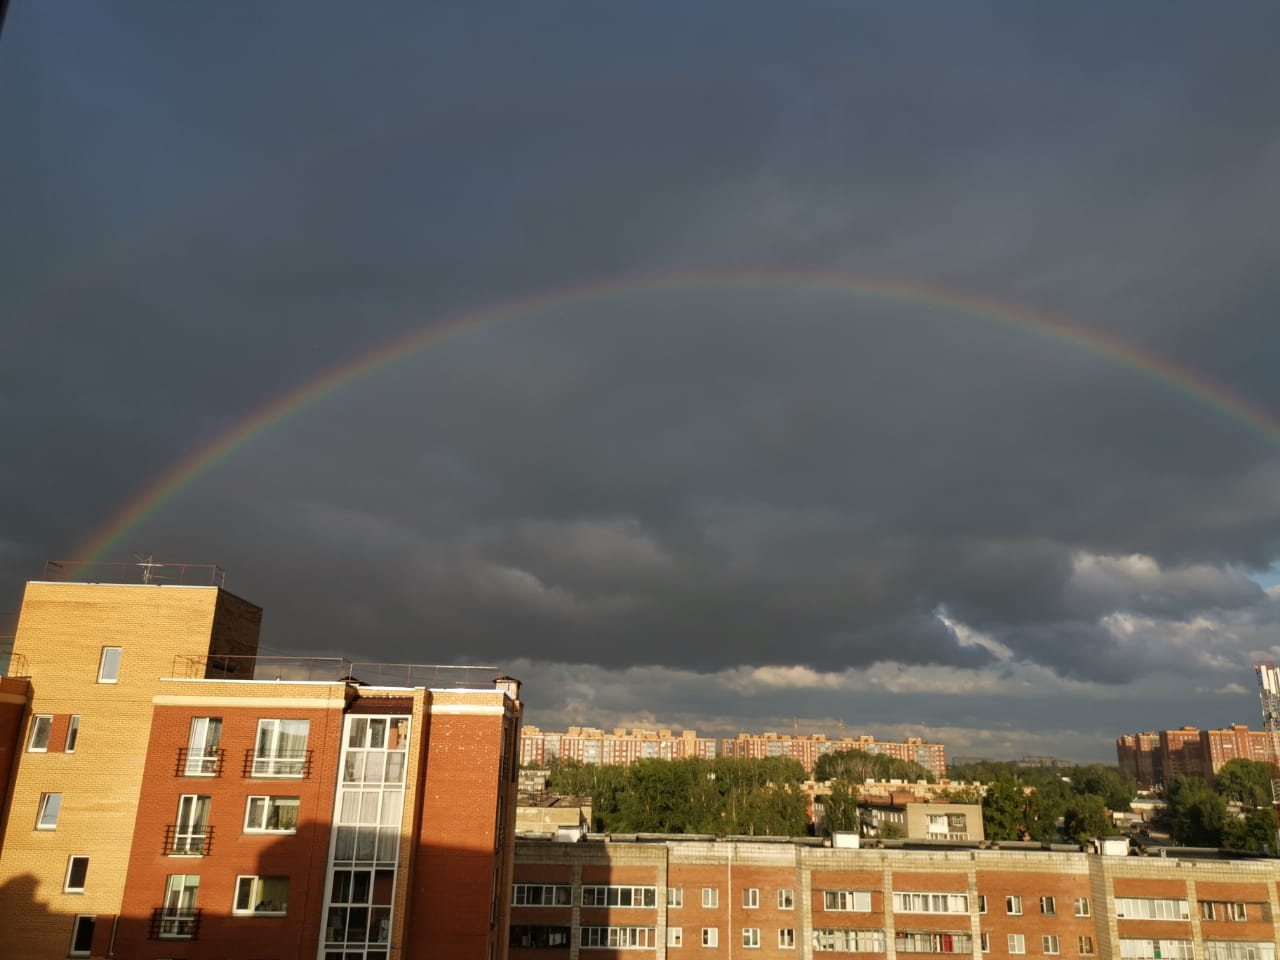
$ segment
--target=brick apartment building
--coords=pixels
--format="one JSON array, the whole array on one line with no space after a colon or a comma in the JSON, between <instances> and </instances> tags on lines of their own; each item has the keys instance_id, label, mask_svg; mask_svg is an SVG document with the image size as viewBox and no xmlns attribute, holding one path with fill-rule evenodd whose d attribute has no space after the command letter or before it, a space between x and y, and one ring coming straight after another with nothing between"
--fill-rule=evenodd
<instances>
[{"instance_id":1,"label":"brick apartment building","mask_svg":"<svg viewBox=\"0 0 1280 960\"><path fill-rule=\"evenodd\" d=\"M0 681L0 914L0 955L9 960L61 957L377 960L444 957L490 960L507 956L507 890L511 882L520 704L518 682L484 672L258 656L259 608L223 590L216 580L202 584L31 582L26 588L9 675Z\"/></svg>"},{"instance_id":2,"label":"brick apartment building","mask_svg":"<svg viewBox=\"0 0 1280 960\"><path fill-rule=\"evenodd\" d=\"M868 735L832 740L821 734L798 736L769 732L760 734L739 733L735 738L724 738L721 742L721 756L751 759L770 757L784 757L798 760L810 775L815 770L818 758L824 755L849 750L855 750L916 763L941 780L946 777L946 763L945 748L942 744L926 742L919 738L907 738L902 742L880 741Z\"/></svg>"},{"instance_id":3,"label":"brick apartment building","mask_svg":"<svg viewBox=\"0 0 1280 960\"><path fill-rule=\"evenodd\" d=\"M947 847L862 849L825 846L819 841L730 838L591 838L575 844L521 839L517 844L511 922L511 959L572 960L632 956L710 960L793 960L828 954L866 954L893 960L905 954L935 954L1013 960L1027 957L1118 960L1275 960L1280 861L1197 858L1184 849L1170 849L1168 858L1109 855L1065 847L1001 849Z\"/></svg>"},{"instance_id":4,"label":"brick apartment building","mask_svg":"<svg viewBox=\"0 0 1280 960\"><path fill-rule=\"evenodd\" d=\"M526 766L542 766L556 759L571 759L585 764L606 765L629 765L641 759L679 760L693 758L714 759L716 747L714 738L698 738L696 731L688 730L675 735L670 729L650 730L616 728L611 732L589 727L569 727L566 732L548 732L531 725L525 725L521 737L521 763Z\"/></svg>"},{"instance_id":5,"label":"brick apartment building","mask_svg":"<svg viewBox=\"0 0 1280 960\"><path fill-rule=\"evenodd\" d=\"M1239 758L1271 763L1275 763L1269 734L1237 724L1226 728L1202 731L1190 725L1176 730L1147 731L1121 736L1116 740L1117 760L1121 771L1133 776L1141 788L1157 787L1180 775L1212 781L1226 763Z\"/></svg>"}]
</instances>

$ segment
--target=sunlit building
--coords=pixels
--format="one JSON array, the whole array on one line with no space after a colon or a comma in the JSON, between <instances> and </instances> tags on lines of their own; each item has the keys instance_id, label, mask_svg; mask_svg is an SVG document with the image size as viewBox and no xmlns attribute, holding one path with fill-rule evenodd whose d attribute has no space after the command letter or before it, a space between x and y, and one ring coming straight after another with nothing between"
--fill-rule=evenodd
<instances>
[{"instance_id":1,"label":"sunlit building","mask_svg":"<svg viewBox=\"0 0 1280 960\"><path fill-rule=\"evenodd\" d=\"M756 759L770 757L784 757L799 761L808 773L813 773L819 758L824 755L853 750L918 764L939 779L945 778L947 766L944 745L910 737L901 742L881 741L867 735L830 739L821 734L802 735L788 735L769 732L760 734L739 733L735 738L724 738L721 742L721 756L747 759Z\"/></svg>"},{"instance_id":2,"label":"sunlit building","mask_svg":"<svg viewBox=\"0 0 1280 960\"><path fill-rule=\"evenodd\" d=\"M609 732L596 728L572 726L564 732L548 732L527 724L521 736L521 760L524 765L543 766L557 760L573 760L583 764L606 765L629 765L643 759L679 760L693 758L710 759L715 757L715 738L697 737L696 731L688 730L675 734L669 729L649 730L616 728Z\"/></svg>"}]
</instances>

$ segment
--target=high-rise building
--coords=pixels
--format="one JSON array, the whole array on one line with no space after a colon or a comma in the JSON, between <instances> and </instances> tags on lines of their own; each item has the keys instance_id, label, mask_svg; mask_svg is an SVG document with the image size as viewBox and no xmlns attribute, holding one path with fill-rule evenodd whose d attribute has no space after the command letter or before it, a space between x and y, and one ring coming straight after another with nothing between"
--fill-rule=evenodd
<instances>
[{"instance_id":1,"label":"high-rise building","mask_svg":"<svg viewBox=\"0 0 1280 960\"><path fill-rule=\"evenodd\" d=\"M1251 730L1245 725L1236 724L1222 729L1202 730L1192 726L1158 732L1148 731L1121 736L1116 740L1117 762L1121 771L1133 777L1140 788L1159 787L1175 776L1196 777L1212 781L1225 764L1237 759L1274 763L1270 733Z\"/></svg>"},{"instance_id":2,"label":"high-rise building","mask_svg":"<svg viewBox=\"0 0 1280 960\"><path fill-rule=\"evenodd\" d=\"M670 729L649 730L616 728L610 732L595 728L572 726L564 732L548 732L526 724L521 737L521 764L542 766L557 759L572 760L582 763L600 765L629 765L643 759L679 760L693 758L710 759L715 757L715 738L698 737L695 730L687 730L675 735Z\"/></svg>"},{"instance_id":3,"label":"high-rise building","mask_svg":"<svg viewBox=\"0 0 1280 960\"><path fill-rule=\"evenodd\" d=\"M821 734L797 736L768 732L760 734L739 733L735 738L724 738L721 742L721 756L749 759L772 757L786 757L799 761L808 773L814 773L819 756L852 750L916 763L939 779L946 778L946 758L944 745L910 737L901 742L881 741L867 735L832 740Z\"/></svg>"},{"instance_id":4,"label":"high-rise building","mask_svg":"<svg viewBox=\"0 0 1280 960\"><path fill-rule=\"evenodd\" d=\"M9 676L0 683L0 742L13 746L0 847L0 952L8 960L43 960L48 957L197 958L253 957L360 960L445 956L489 960L506 956L507 890L511 881L520 716L519 684L488 669L387 666L259 655L260 609L223 589L218 575L199 585L43 581L27 584Z\"/></svg>"}]
</instances>

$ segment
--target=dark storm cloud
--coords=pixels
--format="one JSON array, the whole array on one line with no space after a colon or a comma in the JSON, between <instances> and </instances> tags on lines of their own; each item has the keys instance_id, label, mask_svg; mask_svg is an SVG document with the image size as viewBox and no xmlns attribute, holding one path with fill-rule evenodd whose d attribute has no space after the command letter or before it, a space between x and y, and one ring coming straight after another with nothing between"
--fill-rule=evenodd
<instances>
[{"instance_id":1,"label":"dark storm cloud","mask_svg":"<svg viewBox=\"0 0 1280 960\"><path fill-rule=\"evenodd\" d=\"M38 4L12 10L0 62L0 124L12 134L0 174L0 313L11 349L0 350L0 430L5 446L0 529L1 619L43 558L69 550L172 463L288 390L372 346L489 303L615 277L724 266L839 271L941 285L1042 311L1168 360L1266 410L1278 410L1273 233L1280 207L1280 143L1273 112L1275 9L1267 5L1056 8L976 3L915 13L841 5L591 9L555 4L361 15L352 9L157 10L67 19ZM1083 685L1136 684L1150 705L1169 694L1140 684L1170 670L1226 688L1260 649L1273 603L1249 578L1280 558L1277 442L1174 384L1015 326L922 306L798 288L658 291L558 307L473 331L354 384L268 432L204 476L130 537L129 547L225 563L240 591L265 606L273 646L416 660L472 659L577 664L602 686L656 664L701 678L739 667L808 670L753 704L762 718L794 711L834 676L898 663L1024 683L1067 705ZM1006 705L996 685L987 710L910 698L920 722L992 727ZM645 675L656 713L695 716L697 710ZM879 710L902 691L856 694ZM733 711L734 685L704 710Z\"/></svg>"}]
</instances>

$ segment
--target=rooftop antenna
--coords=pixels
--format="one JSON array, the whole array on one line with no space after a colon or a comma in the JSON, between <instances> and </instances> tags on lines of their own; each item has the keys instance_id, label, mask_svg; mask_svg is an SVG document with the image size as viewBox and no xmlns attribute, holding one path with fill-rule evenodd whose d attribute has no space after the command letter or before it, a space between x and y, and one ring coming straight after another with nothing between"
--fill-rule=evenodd
<instances>
[{"instance_id":1,"label":"rooftop antenna","mask_svg":"<svg viewBox=\"0 0 1280 960\"><path fill-rule=\"evenodd\" d=\"M165 579L155 574L154 570L161 568L163 564L154 562L154 554L145 554L138 552L132 552L132 556L136 563L143 570L141 575L143 584L151 584L154 580Z\"/></svg>"}]
</instances>

